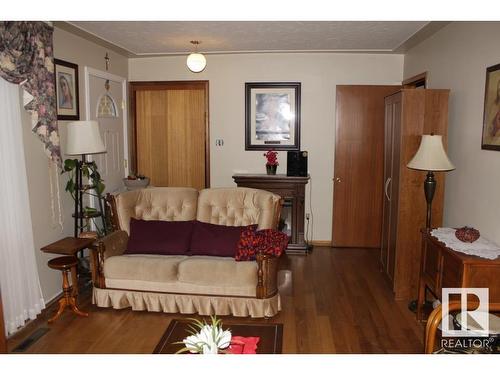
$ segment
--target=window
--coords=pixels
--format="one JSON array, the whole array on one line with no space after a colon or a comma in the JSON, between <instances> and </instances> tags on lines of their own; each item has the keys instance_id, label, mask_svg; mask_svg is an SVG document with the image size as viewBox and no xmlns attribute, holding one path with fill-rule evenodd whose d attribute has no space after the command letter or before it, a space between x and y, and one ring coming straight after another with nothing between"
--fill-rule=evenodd
<instances>
[{"instance_id":1,"label":"window","mask_svg":"<svg viewBox=\"0 0 500 375\"><path fill-rule=\"evenodd\" d=\"M118 113L116 104L114 100L110 95L109 93L106 93L102 94L98 101L97 108L97 117L100 118L118 117Z\"/></svg>"}]
</instances>

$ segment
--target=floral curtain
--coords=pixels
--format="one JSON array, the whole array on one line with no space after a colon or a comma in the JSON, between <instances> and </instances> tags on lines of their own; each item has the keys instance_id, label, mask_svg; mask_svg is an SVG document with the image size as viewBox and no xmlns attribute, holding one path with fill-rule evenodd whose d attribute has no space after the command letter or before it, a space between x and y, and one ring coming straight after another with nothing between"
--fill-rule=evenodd
<instances>
[{"instance_id":1,"label":"floral curtain","mask_svg":"<svg viewBox=\"0 0 500 375\"><path fill-rule=\"evenodd\" d=\"M61 167L61 157L57 122L53 54L53 27L44 22L16 21L0 21L0 76L9 82L22 85L24 92L24 107L31 115L32 129L43 143L47 154L57 165Z\"/></svg>"}]
</instances>

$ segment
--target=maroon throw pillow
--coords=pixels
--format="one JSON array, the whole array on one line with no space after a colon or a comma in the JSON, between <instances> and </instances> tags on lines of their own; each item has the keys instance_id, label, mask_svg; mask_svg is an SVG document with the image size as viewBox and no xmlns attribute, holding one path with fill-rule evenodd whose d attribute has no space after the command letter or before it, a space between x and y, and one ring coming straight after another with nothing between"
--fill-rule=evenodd
<instances>
[{"instance_id":1,"label":"maroon throw pillow","mask_svg":"<svg viewBox=\"0 0 500 375\"><path fill-rule=\"evenodd\" d=\"M127 248L124 254L147 254L170 255L188 255L194 221L162 221L152 220L148 221L131 218L130 225L130 234Z\"/></svg>"},{"instance_id":2,"label":"maroon throw pillow","mask_svg":"<svg viewBox=\"0 0 500 375\"><path fill-rule=\"evenodd\" d=\"M233 226L219 225L195 221L191 240L190 251L190 255L204 255L226 257L234 257L236 253L237 247L242 230L252 227L256 229L257 225L243 226Z\"/></svg>"},{"instance_id":3,"label":"maroon throw pillow","mask_svg":"<svg viewBox=\"0 0 500 375\"><path fill-rule=\"evenodd\" d=\"M265 230L253 231L243 231L238 244L238 249L234 259L237 261L250 261L256 259L256 255L259 251L265 254L279 257L284 252L288 245L289 237L283 232L272 229L263 229Z\"/></svg>"}]
</instances>

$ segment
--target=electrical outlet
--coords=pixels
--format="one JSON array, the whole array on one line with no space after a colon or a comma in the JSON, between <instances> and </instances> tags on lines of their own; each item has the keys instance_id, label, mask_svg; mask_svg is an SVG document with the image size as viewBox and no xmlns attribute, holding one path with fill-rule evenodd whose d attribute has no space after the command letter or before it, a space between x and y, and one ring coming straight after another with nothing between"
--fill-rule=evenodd
<instances>
[{"instance_id":1,"label":"electrical outlet","mask_svg":"<svg viewBox=\"0 0 500 375\"><path fill-rule=\"evenodd\" d=\"M224 144L224 143L223 139L216 139L215 142L216 146L222 147Z\"/></svg>"},{"instance_id":2,"label":"electrical outlet","mask_svg":"<svg viewBox=\"0 0 500 375\"><path fill-rule=\"evenodd\" d=\"M309 220L310 219L310 215L311 214L307 213L305 215L306 220Z\"/></svg>"}]
</instances>

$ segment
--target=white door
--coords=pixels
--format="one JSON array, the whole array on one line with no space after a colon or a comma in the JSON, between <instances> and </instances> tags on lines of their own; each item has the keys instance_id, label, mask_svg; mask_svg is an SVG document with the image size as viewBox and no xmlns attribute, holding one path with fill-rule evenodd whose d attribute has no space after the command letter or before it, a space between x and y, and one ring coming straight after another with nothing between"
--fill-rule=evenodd
<instances>
[{"instance_id":1,"label":"white door","mask_svg":"<svg viewBox=\"0 0 500 375\"><path fill-rule=\"evenodd\" d=\"M95 120L99 122L101 135L106 148L106 153L93 155L93 159L96 163L99 171L106 187L104 194L116 192L123 189L123 183L122 179L128 174L127 161L128 147L127 140L126 121L127 117L126 108L126 100L125 96L126 80L108 73L85 67L86 93L86 114L88 120Z\"/></svg>"}]
</instances>

